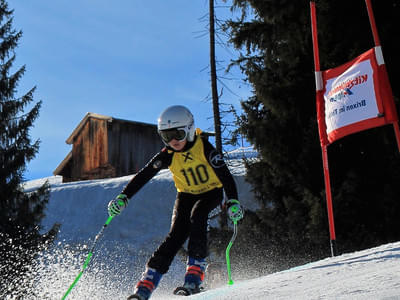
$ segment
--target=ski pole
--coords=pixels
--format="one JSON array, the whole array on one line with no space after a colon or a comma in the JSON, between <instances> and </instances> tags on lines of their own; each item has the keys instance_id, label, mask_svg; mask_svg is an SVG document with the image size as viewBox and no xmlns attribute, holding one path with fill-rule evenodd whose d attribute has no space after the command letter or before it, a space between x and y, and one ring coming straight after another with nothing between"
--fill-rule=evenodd
<instances>
[{"instance_id":1,"label":"ski pole","mask_svg":"<svg viewBox=\"0 0 400 300\"><path fill-rule=\"evenodd\" d=\"M237 221L233 221L234 225L234 232L230 241L226 249L226 259L227 267L228 281L228 285L233 285L233 281L231 275L231 269L229 253L232 246L236 238L237 234Z\"/></svg>"},{"instance_id":2,"label":"ski pole","mask_svg":"<svg viewBox=\"0 0 400 300\"><path fill-rule=\"evenodd\" d=\"M106 228L113 218L113 216L109 216L105 223L102 227L98 234L96 236L93 244L84 263L80 272L77 276L64 295L61 300L67 299L66 298L76 284L78 282L84 271L90 262L91 258L92 258L94 249L99 239L102 235L105 228Z\"/></svg>"}]
</instances>

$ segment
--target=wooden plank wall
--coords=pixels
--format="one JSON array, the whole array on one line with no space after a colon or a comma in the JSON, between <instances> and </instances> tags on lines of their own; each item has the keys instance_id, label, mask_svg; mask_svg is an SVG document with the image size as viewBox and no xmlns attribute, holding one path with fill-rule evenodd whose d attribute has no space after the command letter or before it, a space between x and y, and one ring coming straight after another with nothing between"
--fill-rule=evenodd
<instances>
[{"instance_id":1,"label":"wooden plank wall","mask_svg":"<svg viewBox=\"0 0 400 300\"><path fill-rule=\"evenodd\" d=\"M152 157L164 147L159 136L155 125L139 123L115 119L111 121L105 119L89 118L73 141L72 158L62 171L63 181L67 182L70 181L94 179L116 177L133 174L140 170Z\"/></svg>"},{"instance_id":2,"label":"wooden plank wall","mask_svg":"<svg viewBox=\"0 0 400 300\"><path fill-rule=\"evenodd\" d=\"M164 145L158 135L156 126L139 123L121 122L113 119L113 122L109 124L108 142L109 156L109 162L116 167L116 176L122 176L136 173L138 171L157 153L161 150Z\"/></svg>"},{"instance_id":3,"label":"wooden plank wall","mask_svg":"<svg viewBox=\"0 0 400 300\"><path fill-rule=\"evenodd\" d=\"M81 131L76 137L73 144L73 151L72 155L73 159L72 166L72 179L80 179L80 180L101 178L114 177L116 172L114 168L108 163L107 134L107 122L109 121L100 119L90 118L89 119L84 126Z\"/></svg>"}]
</instances>

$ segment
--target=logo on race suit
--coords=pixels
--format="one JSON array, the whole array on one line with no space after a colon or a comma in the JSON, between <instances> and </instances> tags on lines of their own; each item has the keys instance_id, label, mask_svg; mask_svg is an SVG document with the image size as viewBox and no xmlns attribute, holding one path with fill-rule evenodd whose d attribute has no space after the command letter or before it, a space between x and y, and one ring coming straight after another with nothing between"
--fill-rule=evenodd
<instances>
[{"instance_id":1,"label":"logo on race suit","mask_svg":"<svg viewBox=\"0 0 400 300\"><path fill-rule=\"evenodd\" d=\"M213 168L219 168L225 166L225 162L222 155L218 151L214 150L210 153L209 159L210 163Z\"/></svg>"},{"instance_id":2,"label":"logo on race suit","mask_svg":"<svg viewBox=\"0 0 400 300\"><path fill-rule=\"evenodd\" d=\"M154 169L159 169L162 165L162 161L161 160L157 160L152 164L154 165L152 165Z\"/></svg>"}]
</instances>

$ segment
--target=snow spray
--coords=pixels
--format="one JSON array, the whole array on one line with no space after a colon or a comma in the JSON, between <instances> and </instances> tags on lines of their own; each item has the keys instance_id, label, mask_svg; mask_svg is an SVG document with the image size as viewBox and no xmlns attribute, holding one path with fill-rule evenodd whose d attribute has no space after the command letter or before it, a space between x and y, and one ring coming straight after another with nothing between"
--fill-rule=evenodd
<instances>
[{"instance_id":1,"label":"snow spray","mask_svg":"<svg viewBox=\"0 0 400 300\"><path fill-rule=\"evenodd\" d=\"M109 216L107 220L99 232L96 236L93 244L86 259L80 272L62 298L62 300L66 299L66 298L76 284L78 282L84 271L90 262L91 258L92 258L94 249L97 243L97 242L102 235L105 228L106 228L113 218L113 216Z\"/></svg>"}]
</instances>

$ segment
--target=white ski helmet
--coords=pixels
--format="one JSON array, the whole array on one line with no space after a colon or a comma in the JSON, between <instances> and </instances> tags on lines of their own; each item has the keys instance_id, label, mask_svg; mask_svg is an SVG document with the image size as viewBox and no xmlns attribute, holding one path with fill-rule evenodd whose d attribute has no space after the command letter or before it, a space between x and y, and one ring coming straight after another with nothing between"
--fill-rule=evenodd
<instances>
[{"instance_id":1,"label":"white ski helmet","mask_svg":"<svg viewBox=\"0 0 400 300\"><path fill-rule=\"evenodd\" d=\"M158 119L158 131L165 144L168 144L172 137L178 140L184 140L185 138L189 141L194 141L195 132L194 119L192 114L189 109L183 106L179 105L175 105L167 108L162 112ZM171 129L180 129L175 131Z\"/></svg>"}]
</instances>

